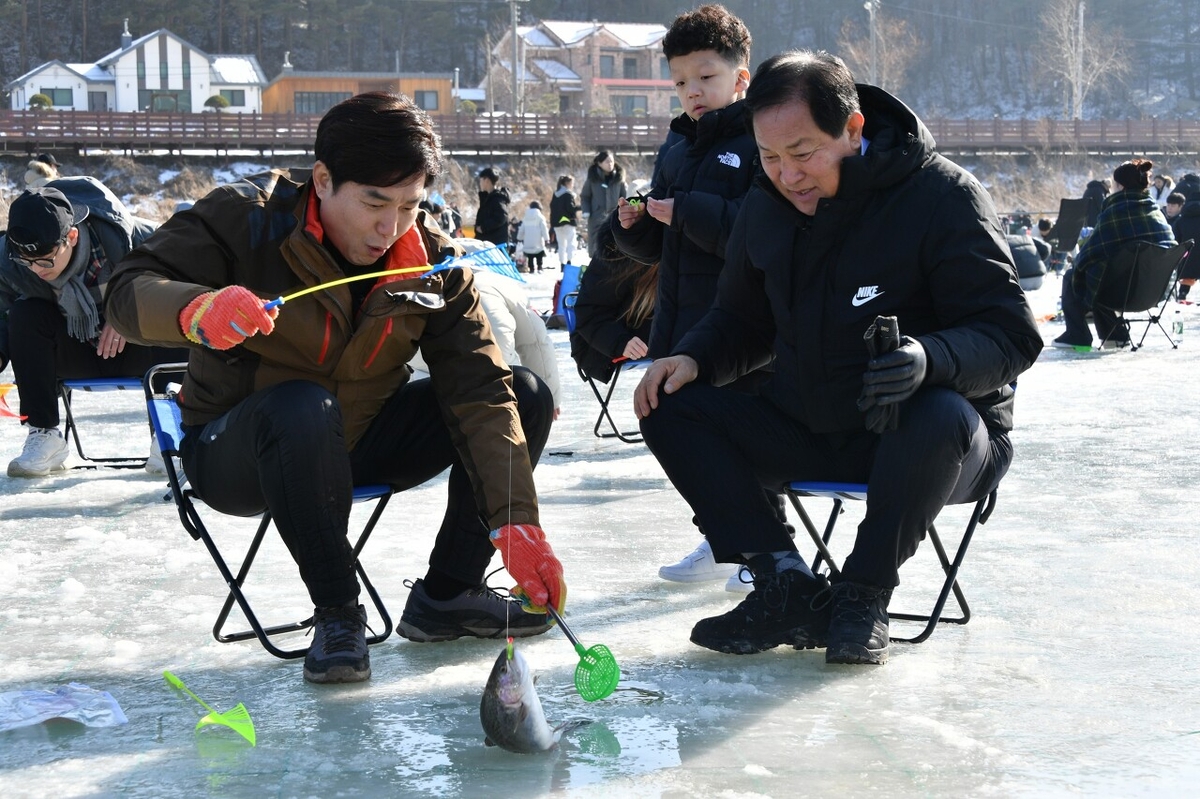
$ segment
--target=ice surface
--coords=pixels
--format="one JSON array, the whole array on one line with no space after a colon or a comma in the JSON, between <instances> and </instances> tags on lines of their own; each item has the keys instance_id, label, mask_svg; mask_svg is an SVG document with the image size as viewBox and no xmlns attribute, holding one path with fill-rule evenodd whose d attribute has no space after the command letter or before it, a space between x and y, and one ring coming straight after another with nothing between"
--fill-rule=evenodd
<instances>
[{"instance_id":1,"label":"ice surface","mask_svg":"<svg viewBox=\"0 0 1200 799\"><path fill-rule=\"evenodd\" d=\"M75 470L41 480L0 479L0 692L83 683L116 696L130 723L105 730L55 722L0 734L0 792L5 796L538 796L952 796L1177 795L1193 793L1200 776L1198 679L1188 631L1200 600L1193 493L1200 481L1196 406L1200 315L1187 306L1188 337L1177 352L1154 330L1143 351L1088 355L1049 350L1019 384L1015 465L1001 487L997 511L976 536L961 578L975 615L966 627L944 626L922 645L897 644L885 667L828 667L820 652L773 651L749 658L716 654L688 643L691 624L738 601L718 583L684 585L661 582L655 571L698 543L688 512L644 447L594 439L595 401L572 367L564 331L553 331L568 396L537 475L544 521L570 580L569 623L585 644L606 643L621 663L625 677L613 698L589 706L571 687L576 654L558 630L519 646L540 676L539 690L549 721L593 720L547 756L520 756L483 746L477 703L500 641L412 644L396 637L372 649L373 680L363 686L321 687L304 684L299 663L275 660L254 643L218 644L209 632L225 589L202 546L186 536L158 478L120 469ZM444 479L393 499L363 559L394 617L408 596L401 581L422 575L444 501ZM89 451L143 449L146 419L138 396L113 393L76 396ZM247 588L263 616L280 621L304 616L307 602L287 553L272 534ZM192 731L201 709L165 685L164 667L221 711L244 701L259 732L254 750L227 730ZM905 567L892 609L927 610L937 583L928 545ZM221 542L245 542L251 522L209 514ZM19 452L24 431L7 418L0 425L0 462ZM938 526L953 547L968 509L949 508ZM1052 311L1059 281L1052 277L1031 299L1040 314ZM530 278L536 306L548 307L553 273ZM843 556L858 508L851 506L833 549ZM617 405L626 420L631 380ZM1047 342L1062 330L1052 322L1042 329Z\"/></svg>"}]
</instances>

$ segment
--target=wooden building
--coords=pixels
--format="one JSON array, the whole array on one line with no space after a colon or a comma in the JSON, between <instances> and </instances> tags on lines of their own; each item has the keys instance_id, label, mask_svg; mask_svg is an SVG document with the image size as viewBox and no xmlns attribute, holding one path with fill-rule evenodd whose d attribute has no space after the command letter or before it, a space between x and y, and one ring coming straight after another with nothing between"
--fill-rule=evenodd
<instances>
[{"instance_id":1,"label":"wooden building","mask_svg":"<svg viewBox=\"0 0 1200 799\"><path fill-rule=\"evenodd\" d=\"M418 106L432 114L453 112L453 73L327 72L297 71L285 60L282 72L266 86L262 93L262 111L266 114L278 113L323 114L334 105L354 95L371 91L399 92L412 98Z\"/></svg>"}]
</instances>

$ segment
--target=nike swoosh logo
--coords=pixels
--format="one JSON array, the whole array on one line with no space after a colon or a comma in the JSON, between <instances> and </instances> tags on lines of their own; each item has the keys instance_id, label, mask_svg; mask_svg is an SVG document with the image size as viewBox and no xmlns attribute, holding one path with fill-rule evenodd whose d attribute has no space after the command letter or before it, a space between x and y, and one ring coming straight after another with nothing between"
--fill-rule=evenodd
<instances>
[{"instance_id":1,"label":"nike swoosh logo","mask_svg":"<svg viewBox=\"0 0 1200 799\"><path fill-rule=\"evenodd\" d=\"M864 297L856 297L852 299L852 306L859 307L882 295L883 291L879 293Z\"/></svg>"}]
</instances>

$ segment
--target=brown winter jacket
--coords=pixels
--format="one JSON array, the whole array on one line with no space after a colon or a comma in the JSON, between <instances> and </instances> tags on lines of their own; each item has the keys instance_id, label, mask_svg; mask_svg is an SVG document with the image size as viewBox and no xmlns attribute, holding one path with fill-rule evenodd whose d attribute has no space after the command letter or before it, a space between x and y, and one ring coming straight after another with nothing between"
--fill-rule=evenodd
<instances>
[{"instance_id":1,"label":"brown winter jacket","mask_svg":"<svg viewBox=\"0 0 1200 799\"><path fill-rule=\"evenodd\" d=\"M297 298L280 308L273 334L253 336L227 352L200 347L185 338L177 320L181 309L199 294L229 285L242 285L267 300L346 276L304 221L311 189L308 170L275 170L218 188L183 213L177 214L121 263L109 286L105 317L132 342L193 348L180 400L184 425L204 424L224 414L254 391L292 379L312 380L334 393L341 405L347 448L353 449L383 405L411 376L407 365L419 346L425 358L454 442L473 484L480 508L492 528L506 522L539 524L535 489L509 371L496 345L468 268L376 283L353 322L350 287L342 285ZM417 222L431 261L441 261L454 247L422 210Z\"/></svg>"}]
</instances>

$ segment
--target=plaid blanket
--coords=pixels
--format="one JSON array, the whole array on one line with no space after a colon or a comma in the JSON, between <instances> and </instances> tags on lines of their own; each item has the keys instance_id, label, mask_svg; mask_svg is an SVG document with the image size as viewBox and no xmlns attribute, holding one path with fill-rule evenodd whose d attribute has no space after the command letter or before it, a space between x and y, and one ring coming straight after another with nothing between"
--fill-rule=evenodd
<instances>
[{"instance_id":1,"label":"plaid blanket","mask_svg":"<svg viewBox=\"0 0 1200 799\"><path fill-rule=\"evenodd\" d=\"M1146 191L1123 190L1109 195L1104 202L1094 230L1081 247L1074 263L1072 286L1087 308L1091 308L1108 263L1121 247L1132 241L1145 240L1160 246L1175 245L1175 239L1169 223Z\"/></svg>"}]
</instances>

